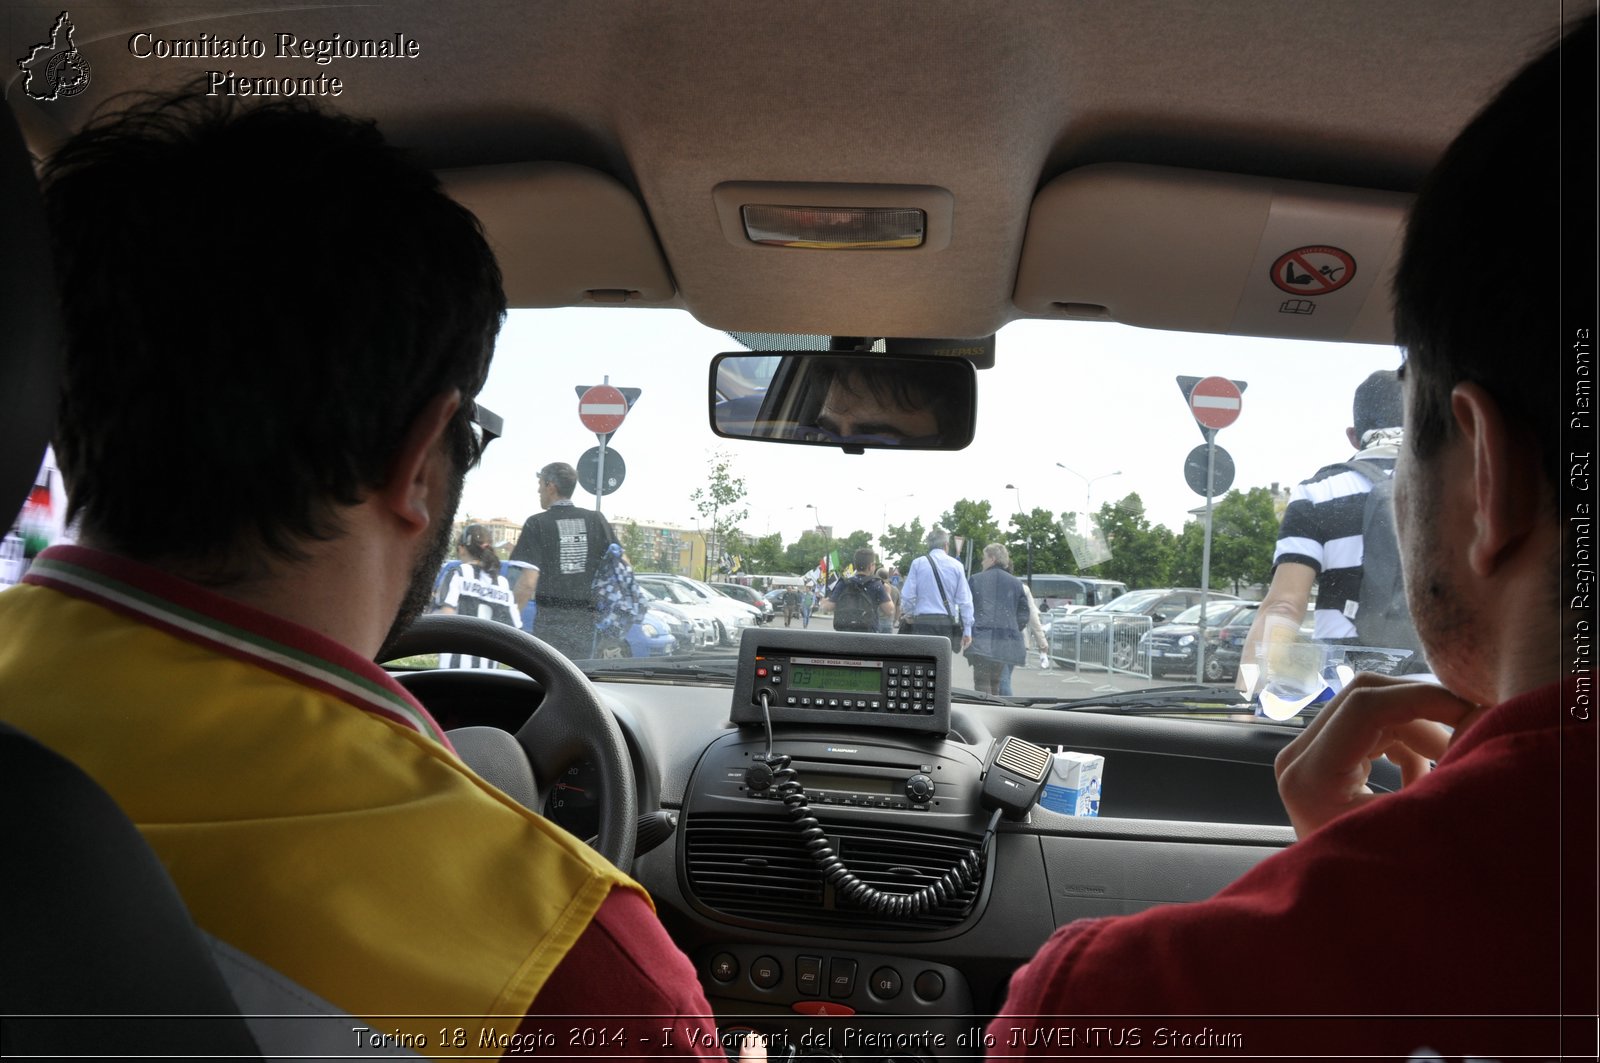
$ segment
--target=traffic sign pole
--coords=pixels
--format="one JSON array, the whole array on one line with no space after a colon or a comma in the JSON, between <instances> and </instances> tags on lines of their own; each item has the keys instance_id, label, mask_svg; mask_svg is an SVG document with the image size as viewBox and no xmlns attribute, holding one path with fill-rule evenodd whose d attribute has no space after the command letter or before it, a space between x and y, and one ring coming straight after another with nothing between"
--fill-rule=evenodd
<instances>
[{"instance_id":1,"label":"traffic sign pole","mask_svg":"<svg viewBox=\"0 0 1600 1063\"><path fill-rule=\"evenodd\" d=\"M1208 431L1208 464L1206 482L1205 522L1204 527L1200 611L1196 642L1197 652L1197 665L1196 682L1204 684L1205 678L1206 625L1206 607L1208 599L1211 551L1213 528L1213 505L1216 463L1216 428Z\"/></svg>"},{"instance_id":2,"label":"traffic sign pole","mask_svg":"<svg viewBox=\"0 0 1600 1063\"><path fill-rule=\"evenodd\" d=\"M601 512L604 489L606 446L610 435L620 427L640 389L618 389L610 386L608 374L601 385L579 389L579 420L596 435L599 444L596 483L596 512Z\"/></svg>"}]
</instances>

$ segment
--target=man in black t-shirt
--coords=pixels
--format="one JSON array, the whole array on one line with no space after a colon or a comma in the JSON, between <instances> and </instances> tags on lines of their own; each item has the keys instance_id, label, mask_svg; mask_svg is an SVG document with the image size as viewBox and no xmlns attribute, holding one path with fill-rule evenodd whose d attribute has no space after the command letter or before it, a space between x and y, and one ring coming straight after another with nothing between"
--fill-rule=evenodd
<instances>
[{"instance_id":1,"label":"man in black t-shirt","mask_svg":"<svg viewBox=\"0 0 1600 1063\"><path fill-rule=\"evenodd\" d=\"M578 480L573 466L559 462L546 465L538 474L539 501L545 511L529 517L510 560L533 566L523 570L514 592L519 610L531 598L538 604L532 633L571 659L588 659L594 657L596 620L592 582L600 560L615 538L609 523L598 512L578 507L570 500Z\"/></svg>"}]
</instances>

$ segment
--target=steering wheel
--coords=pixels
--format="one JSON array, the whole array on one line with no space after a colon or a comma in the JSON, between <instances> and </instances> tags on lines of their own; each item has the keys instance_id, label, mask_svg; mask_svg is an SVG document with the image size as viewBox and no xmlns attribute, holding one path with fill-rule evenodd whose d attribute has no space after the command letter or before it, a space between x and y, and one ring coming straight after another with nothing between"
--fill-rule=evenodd
<instances>
[{"instance_id":1,"label":"steering wheel","mask_svg":"<svg viewBox=\"0 0 1600 1063\"><path fill-rule=\"evenodd\" d=\"M544 700L514 735L532 770L542 808L556 780L573 764L586 760L595 767L599 780L597 852L625 871L632 865L637 830L635 782L630 759L620 728L585 675L550 645L512 626L485 619L448 614L420 616L393 644L388 655L390 659L422 653L445 652L486 657L511 666L533 678L544 689Z\"/></svg>"}]
</instances>

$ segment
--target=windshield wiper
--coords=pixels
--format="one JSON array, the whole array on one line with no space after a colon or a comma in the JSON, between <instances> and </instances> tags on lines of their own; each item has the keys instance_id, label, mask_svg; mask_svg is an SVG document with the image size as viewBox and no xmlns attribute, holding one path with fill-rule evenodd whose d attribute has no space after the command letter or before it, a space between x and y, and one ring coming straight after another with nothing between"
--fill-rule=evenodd
<instances>
[{"instance_id":1,"label":"windshield wiper","mask_svg":"<svg viewBox=\"0 0 1600 1063\"><path fill-rule=\"evenodd\" d=\"M580 666L588 678L644 679L691 679L729 681L733 679L732 662L720 667L707 664L680 663L667 665L657 664L641 664L637 666L617 662L604 665L597 664Z\"/></svg>"},{"instance_id":2,"label":"windshield wiper","mask_svg":"<svg viewBox=\"0 0 1600 1063\"><path fill-rule=\"evenodd\" d=\"M1194 711L1209 709L1219 712L1233 713L1252 712L1251 703L1240 699L1238 693L1230 687L1196 684L1153 690L1133 690L1068 699L1042 697L1026 699L1024 703L1032 707L1060 708L1069 710L1092 708L1132 712L1181 706Z\"/></svg>"}]
</instances>

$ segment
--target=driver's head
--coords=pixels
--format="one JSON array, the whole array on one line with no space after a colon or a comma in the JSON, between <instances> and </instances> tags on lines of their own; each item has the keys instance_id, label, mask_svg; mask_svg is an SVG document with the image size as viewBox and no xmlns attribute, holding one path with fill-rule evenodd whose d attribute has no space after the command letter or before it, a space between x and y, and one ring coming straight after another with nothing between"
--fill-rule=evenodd
<instances>
[{"instance_id":1,"label":"driver's head","mask_svg":"<svg viewBox=\"0 0 1600 1063\"><path fill-rule=\"evenodd\" d=\"M242 107L227 98L194 93L146 101L93 122L49 159L43 178L62 298L66 343L58 454L86 540L137 559L179 568L211 586L257 577L305 558L308 548L347 535L351 508L395 481L397 457L426 435L426 451L453 467L453 494L474 455L470 403L484 381L505 303L498 268L474 217L442 193L434 176L386 144L373 123L326 113L300 101ZM447 550L451 500L436 489L425 514L431 551Z\"/></svg>"},{"instance_id":2,"label":"driver's head","mask_svg":"<svg viewBox=\"0 0 1600 1063\"><path fill-rule=\"evenodd\" d=\"M817 427L838 437L876 437L885 441L902 442L938 440L945 425L950 396L931 376L919 375L917 363L892 363L878 359L854 360L847 356L822 360L817 371L824 374L827 384L816 420Z\"/></svg>"}]
</instances>

